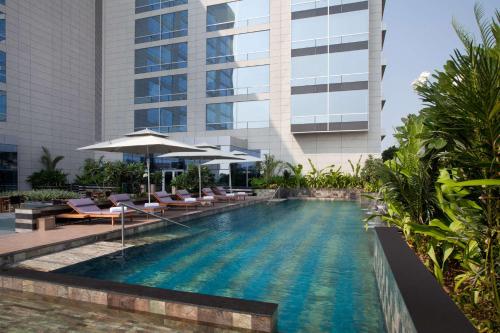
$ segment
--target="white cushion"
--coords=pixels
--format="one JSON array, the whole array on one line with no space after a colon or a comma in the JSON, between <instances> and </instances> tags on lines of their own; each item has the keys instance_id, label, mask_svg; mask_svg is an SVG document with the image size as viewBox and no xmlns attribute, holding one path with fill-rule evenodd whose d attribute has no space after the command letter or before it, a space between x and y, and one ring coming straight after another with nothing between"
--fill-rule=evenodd
<instances>
[{"instance_id":1,"label":"white cushion","mask_svg":"<svg viewBox=\"0 0 500 333\"><path fill-rule=\"evenodd\" d=\"M158 207L160 206L159 203L155 202L151 203L145 203L144 206L146 208Z\"/></svg>"},{"instance_id":2,"label":"white cushion","mask_svg":"<svg viewBox=\"0 0 500 333\"><path fill-rule=\"evenodd\" d=\"M233 193L229 193L225 195L228 197L233 197L236 195Z\"/></svg>"},{"instance_id":3,"label":"white cushion","mask_svg":"<svg viewBox=\"0 0 500 333\"><path fill-rule=\"evenodd\" d=\"M122 207L110 207L109 211L111 212L109 213L121 213L122 211ZM127 211L127 207L123 207L125 212Z\"/></svg>"},{"instance_id":4,"label":"white cushion","mask_svg":"<svg viewBox=\"0 0 500 333\"><path fill-rule=\"evenodd\" d=\"M186 198L185 197L184 202L196 202L196 198Z\"/></svg>"},{"instance_id":5,"label":"white cushion","mask_svg":"<svg viewBox=\"0 0 500 333\"><path fill-rule=\"evenodd\" d=\"M214 198L214 196L205 196L204 195L203 200L213 200Z\"/></svg>"},{"instance_id":6,"label":"white cushion","mask_svg":"<svg viewBox=\"0 0 500 333\"><path fill-rule=\"evenodd\" d=\"M246 195L246 193L244 192L236 192L237 195Z\"/></svg>"}]
</instances>

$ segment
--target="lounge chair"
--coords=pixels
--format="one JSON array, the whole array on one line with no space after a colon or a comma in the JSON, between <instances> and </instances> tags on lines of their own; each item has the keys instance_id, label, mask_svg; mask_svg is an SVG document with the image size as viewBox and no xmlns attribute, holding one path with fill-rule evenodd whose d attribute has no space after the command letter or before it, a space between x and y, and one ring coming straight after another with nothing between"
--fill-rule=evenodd
<instances>
[{"instance_id":1,"label":"lounge chair","mask_svg":"<svg viewBox=\"0 0 500 333\"><path fill-rule=\"evenodd\" d=\"M129 195L125 193L123 194L118 194L110 195L108 198L114 205L118 207L120 203L122 203L128 206L130 206L139 210L140 210L151 213L159 212L163 214L165 208L160 206L156 207L146 207L146 205L138 205L134 204Z\"/></svg>"},{"instance_id":2,"label":"lounge chair","mask_svg":"<svg viewBox=\"0 0 500 333\"><path fill-rule=\"evenodd\" d=\"M161 206L168 207L182 207L186 209L191 207L194 208L200 206L200 203L196 201L192 202L186 202L183 200L173 200L171 196L171 195L164 191L159 191L161 192L156 192L152 193L153 197L158 201Z\"/></svg>"},{"instance_id":3,"label":"lounge chair","mask_svg":"<svg viewBox=\"0 0 500 333\"><path fill-rule=\"evenodd\" d=\"M215 199L215 197L211 196L199 198L194 198L188 191L184 189L179 189L181 190L176 190L175 197L182 201L191 200L195 199L196 201L201 203L206 202L211 204L214 205Z\"/></svg>"},{"instance_id":4,"label":"lounge chair","mask_svg":"<svg viewBox=\"0 0 500 333\"><path fill-rule=\"evenodd\" d=\"M112 212L108 209L100 209L90 198L83 199L74 199L68 200L67 204L75 211L72 213L56 215L60 218L78 218L82 219L87 218L89 219L94 218L110 218L113 226L115 218L120 218L122 213L116 212ZM124 214L132 220L131 211L128 211Z\"/></svg>"},{"instance_id":5,"label":"lounge chair","mask_svg":"<svg viewBox=\"0 0 500 333\"><path fill-rule=\"evenodd\" d=\"M236 196L228 196L215 194L210 188L203 188L202 191L203 195L213 197L217 200L220 201L233 201L237 200Z\"/></svg>"},{"instance_id":6,"label":"lounge chair","mask_svg":"<svg viewBox=\"0 0 500 333\"><path fill-rule=\"evenodd\" d=\"M222 187L221 186L217 186L212 188L214 193L217 195L224 196L233 196L237 198L237 199L244 200L246 199L247 194L243 192L229 193Z\"/></svg>"}]
</instances>

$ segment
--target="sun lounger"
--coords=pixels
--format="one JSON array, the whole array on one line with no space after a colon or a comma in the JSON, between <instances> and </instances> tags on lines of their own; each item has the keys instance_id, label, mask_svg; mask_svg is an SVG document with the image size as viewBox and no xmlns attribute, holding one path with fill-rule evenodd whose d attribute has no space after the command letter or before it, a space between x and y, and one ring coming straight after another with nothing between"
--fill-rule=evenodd
<instances>
[{"instance_id":1,"label":"sun lounger","mask_svg":"<svg viewBox=\"0 0 500 333\"><path fill-rule=\"evenodd\" d=\"M107 198L117 207L119 207L119 204L122 203L126 205L137 209L140 210L151 213L159 212L163 213L164 209L165 211L165 206L149 207L146 205L138 205L134 204L129 195L129 194L124 193L122 194L117 194L111 195Z\"/></svg>"},{"instance_id":2,"label":"sun lounger","mask_svg":"<svg viewBox=\"0 0 500 333\"><path fill-rule=\"evenodd\" d=\"M202 191L203 195L213 197L217 200L220 201L233 201L237 200L236 196L228 196L215 194L210 188L203 188Z\"/></svg>"},{"instance_id":3,"label":"sun lounger","mask_svg":"<svg viewBox=\"0 0 500 333\"><path fill-rule=\"evenodd\" d=\"M116 212L112 212L108 209L100 209L89 197L84 199L74 199L68 200L67 204L74 210L74 213L64 214L59 215L56 217L67 218L89 218L87 219L96 218L110 218L113 226L115 218L120 218L122 213ZM131 219L131 212L129 211L124 214Z\"/></svg>"},{"instance_id":4,"label":"sun lounger","mask_svg":"<svg viewBox=\"0 0 500 333\"><path fill-rule=\"evenodd\" d=\"M212 188L215 194L224 196L234 196L239 200L245 200L247 196L247 194L243 192L239 192L227 193L227 192L223 187L219 186Z\"/></svg>"},{"instance_id":5,"label":"sun lounger","mask_svg":"<svg viewBox=\"0 0 500 333\"><path fill-rule=\"evenodd\" d=\"M190 201L194 199L194 197L186 190L182 189L176 191L175 195L178 200ZM204 203L209 203L214 206L215 201L215 197L211 196L206 196L204 197L195 199L197 202Z\"/></svg>"},{"instance_id":6,"label":"sun lounger","mask_svg":"<svg viewBox=\"0 0 500 333\"><path fill-rule=\"evenodd\" d=\"M164 191L159 191L161 192L155 192L152 194L154 198L158 201L161 206L172 207L182 207L186 209L189 208L195 208L201 205L200 204L200 203L196 201L192 202L187 202L183 200L176 200L172 199L171 195Z\"/></svg>"}]
</instances>

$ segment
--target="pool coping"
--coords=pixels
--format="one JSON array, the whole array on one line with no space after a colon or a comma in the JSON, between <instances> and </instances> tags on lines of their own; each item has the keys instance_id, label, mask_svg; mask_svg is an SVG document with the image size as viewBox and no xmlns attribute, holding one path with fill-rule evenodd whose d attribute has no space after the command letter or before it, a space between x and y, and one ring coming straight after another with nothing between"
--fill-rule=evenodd
<instances>
[{"instance_id":1,"label":"pool coping","mask_svg":"<svg viewBox=\"0 0 500 333\"><path fill-rule=\"evenodd\" d=\"M72 238L68 240L58 241L48 244L41 245L4 253L0 255L0 268L17 263L21 261L65 250L100 241L118 240L121 236L121 229L115 229L81 237ZM268 199L265 198L256 198L256 199L241 201L228 204L224 204L224 206L214 207L208 210L190 211L184 212L182 215L170 218L172 220L176 222L184 222L233 210L264 202ZM152 221L134 225L125 225L125 237L164 227L173 223L160 220L152 220Z\"/></svg>"},{"instance_id":2,"label":"pool coping","mask_svg":"<svg viewBox=\"0 0 500 333\"><path fill-rule=\"evenodd\" d=\"M0 269L0 287L7 289L69 299L103 305L112 308L136 312L145 312L180 319L242 329L264 332L275 332L277 325L277 314L278 304L273 303L247 300L157 288L75 276L49 272L43 272L20 268Z\"/></svg>"},{"instance_id":3,"label":"pool coping","mask_svg":"<svg viewBox=\"0 0 500 333\"><path fill-rule=\"evenodd\" d=\"M431 273L423 264L412 249L408 246L401 233L395 227L375 227L375 234L396 284L394 291L399 294L404 303L403 311L410 316L416 332L438 333L445 332L477 332L470 322L439 284ZM391 327L397 332L398 324L393 322L389 313L384 312L386 323L391 332ZM401 317L402 313L397 315Z\"/></svg>"}]
</instances>

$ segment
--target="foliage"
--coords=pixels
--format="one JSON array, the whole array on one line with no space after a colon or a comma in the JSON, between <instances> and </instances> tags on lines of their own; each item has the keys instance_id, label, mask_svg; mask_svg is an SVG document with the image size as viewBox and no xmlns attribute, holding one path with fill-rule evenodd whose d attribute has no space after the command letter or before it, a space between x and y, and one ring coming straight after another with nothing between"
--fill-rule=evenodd
<instances>
[{"instance_id":1,"label":"foliage","mask_svg":"<svg viewBox=\"0 0 500 333\"><path fill-rule=\"evenodd\" d=\"M57 164L65 157L61 156L57 156L53 159L49 151L46 147L42 147L43 154L40 159L40 162L43 166L42 170L33 173L25 180L35 189L45 187L60 187L64 186L67 182L67 175L59 169L57 169Z\"/></svg>"},{"instance_id":2,"label":"foliage","mask_svg":"<svg viewBox=\"0 0 500 333\"><path fill-rule=\"evenodd\" d=\"M264 159L260 164L260 168L263 179L268 183L270 183L271 179L275 176L282 170L283 162L279 160L275 159L274 155L269 154L265 154Z\"/></svg>"},{"instance_id":3,"label":"foliage","mask_svg":"<svg viewBox=\"0 0 500 333\"><path fill-rule=\"evenodd\" d=\"M103 161L102 157L97 160L91 159L85 160L82 170L82 173L75 178L75 183L80 185L110 187L114 187L125 190L127 192L138 193L140 190L140 185L145 182L144 176L145 168L142 163L126 163L122 161Z\"/></svg>"},{"instance_id":4,"label":"foliage","mask_svg":"<svg viewBox=\"0 0 500 333\"><path fill-rule=\"evenodd\" d=\"M500 118L500 48L498 44L500 13L490 22L483 20L481 7L476 5L475 12L481 35L480 43L456 23L455 28L465 47L463 51L457 49L441 71L436 72L430 81L419 82L416 88L425 105L418 116L411 115L397 131L399 148L394 157L378 167L383 183L380 193L388 211L381 216L383 220L402 229L408 241L426 262L436 277L480 332L492 332L500 330L500 299L499 295L500 273L500 199L499 158Z\"/></svg>"},{"instance_id":5,"label":"foliage","mask_svg":"<svg viewBox=\"0 0 500 333\"><path fill-rule=\"evenodd\" d=\"M393 159L396 152L397 152L398 148L394 145L393 145L384 150L381 155L383 161L385 162L385 161Z\"/></svg>"},{"instance_id":6,"label":"foliage","mask_svg":"<svg viewBox=\"0 0 500 333\"><path fill-rule=\"evenodd\" d=\"M62 190L56 190L53 189L49 190L43 190L21 191L13 191L0 193L0 196L23 196L24 200L31 201L49 201L56 200L75 199L80 198L79 194L75 192L66 191Z\"/></svg>"},{"instance_id":7,"label":"foliage","mask_svg":"<svg viewBox=\"0 0 500 333\"><path fill-rule=\"evenodd\" d=\"M178 189L185 189L192 193L199 193L199 180L198 167L195 165L189 165L187 172L181 174L175 177L170 184ZM202 188L207 187L215 185L215 181L214 177L207 166L201 166L201 172Z\"/></svg>"},{"instance_id":8,"label":"foliage","mask_svg":"<svg viewBox=\"0 0 500 333\"><path fill-rule=\"evenodd\" d=\"M382 160L378 158L374 158L372 155L368 155L368 159L365 160L364 165L360 173L361 182L363 183L363 187L366 191L371 192L375 192L379 190L380 186L380 178L378 173L381 167Z\"/></svg>"},{"instance_id":9,"label":"foliage","mask_svg":"<svg viewBox=\"0 0 500 333\"><path fill-rule=\"evenodd\" d=\"M59 170L51 170L53 171L45 170L42 170L35 172L28 177L27 177L26 181L30 184L33 189L39 189L45 187L62 187L66 185L67 181L66 174Z\"/></svg>"},{"instance_id":10,"label":"foliage","mask_svg":"<svg viewBox=\"0 0 500 333\"><path fill-rule=\"evenodd\" d=\"M291 178L293 178L289 181L294 184L297 189L304 185L304 178L302 174L303 169L303 165L301 164L294 165L294 164L288 162L284 165L286 165L287 170L290 170L292 175Z\"/></svg>"}]
</instances>

